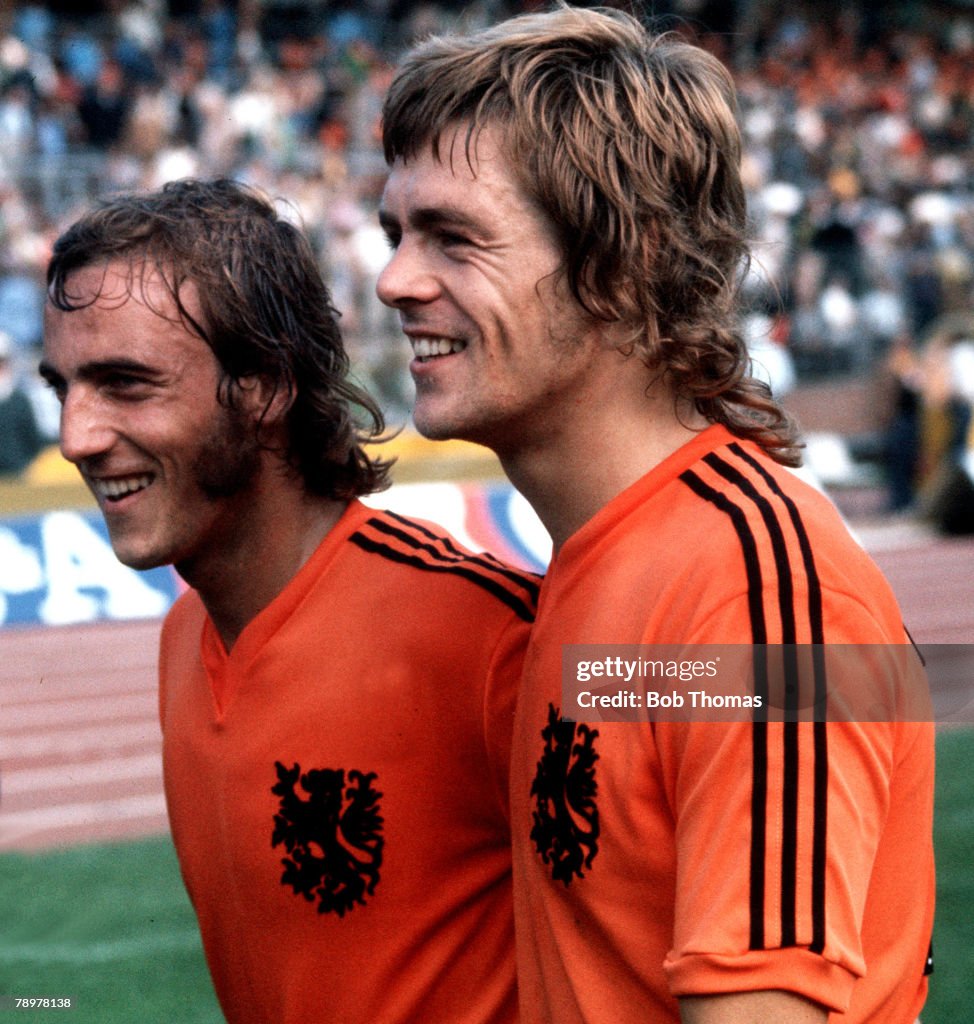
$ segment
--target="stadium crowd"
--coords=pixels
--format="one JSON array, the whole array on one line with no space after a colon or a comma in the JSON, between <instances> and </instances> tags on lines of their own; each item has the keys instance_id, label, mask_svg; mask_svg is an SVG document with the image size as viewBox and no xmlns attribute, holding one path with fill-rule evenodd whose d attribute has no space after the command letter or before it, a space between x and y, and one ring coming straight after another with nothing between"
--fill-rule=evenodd
<instances>
[{"instance_id":1,"label":"stadium crowd","mask_svg":"<svg viewBox=\"0 0 974 1024\"><path fill-rule=\"evenodd\" d=\"M377 138L381 99L400 49L418 36L460 22L471 28L537 5L483 0L453 12L437 5L373 1L354 9L342 4L262 4L203 0L181 17L160 0L120 0L85 16L56 13L39 3L6 4L0 16L0 321L47 438L56 436L56 413L29 373L40 340L43 275L51 241L60 226L98 195L192 175L229 175L264 188L292 205L316 244L361 379L380 396L393 422L406 417L411 390L394 318L374 296L374 279L388 256L374 213L386 172ZM734 69L740 92L746 176L754 227L755 258L745 284L749 332L770 361L785 354L799 381L889 365L900 391L923 391L923 361L912 358L933 332L942 355L974 334L974 249L974 17L954 16L928 21L925 29L847 9L830 15L822 5L752 5L746 34L729 24L709 33L700 18L667 18L664 22L713 50ZM685 2L654 7L678 14L701 6Z\"/></svg>"}]
</instances>

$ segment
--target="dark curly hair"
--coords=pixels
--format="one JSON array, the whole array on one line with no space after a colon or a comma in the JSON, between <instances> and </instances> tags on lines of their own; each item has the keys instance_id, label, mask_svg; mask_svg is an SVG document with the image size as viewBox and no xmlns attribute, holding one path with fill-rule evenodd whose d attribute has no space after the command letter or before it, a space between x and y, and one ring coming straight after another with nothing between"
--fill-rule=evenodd
<instances>
[{"instance_id":1,"label":"dark curly hair","mask_svg":"<svg viewBox=\"0 0 974 1024\"><path fill-rule=\"evenodd\" d=\"M56 241L47 274L49 302L66 313L86 305L71 296L70 279L75 270L122 260L131 268L130 289L144 283L146 267L159 273L184 325L209 345L222 370L217 398L226 408L235 408L243 378L260 376L273 382L274 394L288 394L286 458L310 494L341 500L376 491L388 485L389 462L368 457L362 444L383 434L384 416L372 398L349 379L349 365L331 299L308 241L298 228L278 214L270 200L256 190L227 179L206 181L188 179L169 183L156 192L126 194L103 201L68 228ZM194 284L200 312L192 316L184 301L184 285ZM356 414L363 416L369 427L358 424Z\"/></svg>"},{"instance_id":2,"label":"dark curly hair","mask_svg":"<svg viewBox=\"0 0 974 1024\"><path fill-rule=\"evenodd\" d=\"M545 211L559 235L567 282L576 300L594 317L629 325L632 352L668 379L678 399L688 400L708 421L725 424L736 435L756 441L778 462L800 464L796 426L773 399L767 386L750 375L749 355L736 323L738 288L747 257L745 197L739 169L741 148L734 87L727 69L710 54L671 35L652 35L633 17L617 11L560 7L552 12L515 17L474 35L433 37L413 48L402 61L384 103L383 140L386 162L408 161L429 145L438 159L441 136L458 126L465 126L468 157L482 128L497 127L527 194Z\"/></svg>"}]
</instances>

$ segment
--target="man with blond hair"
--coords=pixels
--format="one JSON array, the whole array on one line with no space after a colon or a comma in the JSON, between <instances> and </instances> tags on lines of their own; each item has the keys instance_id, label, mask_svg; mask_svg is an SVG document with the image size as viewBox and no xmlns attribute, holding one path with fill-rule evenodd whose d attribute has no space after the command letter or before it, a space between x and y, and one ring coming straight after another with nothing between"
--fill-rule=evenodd
<instances>
[{"instance_id":1,"label":"man with blond hair","mask_svg":"<svg viewBox=\"0 0 974 1024\"><path fill-rule=\"evenodd\" d=\"M513 747L511 800L520 994L524 1024L812 1022L912 1024L925 999L934 886L931 840L933 749L931 722L800 720L786 686L784 713L726 722L594 719L563 705L562 666L573 645L748 645L758 665L771 647L819 652L833 645L880 645L913 659L893 593L826 500L787 470L800 462L795 430L764 384L752 378L738 323L736 288L746 255L746 217L733 84L714 57L672 36L651 34L625 13L562 8L519 17L472 36L428 39L406 55L388 92L383 139L391 170L379 215L395 252L379 281L379 297L398 310L413 352L417 427L432 438L462 438L491 447L553 536L554 553L525 662ZM816 699L833 684L812 658Z\"/></svg>"}]
</instances>

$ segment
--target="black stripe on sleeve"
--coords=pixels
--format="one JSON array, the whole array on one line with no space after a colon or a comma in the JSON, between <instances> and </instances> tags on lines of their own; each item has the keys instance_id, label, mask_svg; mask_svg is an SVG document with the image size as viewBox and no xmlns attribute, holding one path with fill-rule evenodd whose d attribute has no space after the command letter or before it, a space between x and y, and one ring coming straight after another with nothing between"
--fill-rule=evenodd
<instances>
[{"instance_id":1,"label":"black stripe on sleeve","mask_svg":"<svg viewBox=\"0 0 974 1024\"><path fill-rule=\"evenodd\" d=\"M811 952L820 954L824 951L826 938L826 882L828 795L828 733L825 721L817 721L813 724L815 749L814 770L813 853L812 876L812 941L809 948Z\"/></svg>"},{"instance_id":2,"label":"black stripe on sleeve","mask_svg":"<svg viewBox=\"0 0 974 1024\"><path fill-rule=\"evenodd\" d=\"M713 452L704 458L704 462L718 474L734 486L757 507L767 530L773 552L778 579L778 600L782 630L782 644L795 645L797 637L793 580L784 535L773 508L768 501L740 471L723 460Z\"/></svg>"},{"instance_id":3,"label":"black stripe on sleeve","mask_svg":"<svg viewBox=\"0 0 974 1024\"><path fill-rule=\"evenodd\" d=\"M786 947L797 945L797 884L799 789L799 732L797 718L799 707L799 681L796 650L797 630L792 571L782 528L772 505L741 472L713 452L703 458L707 465L750 500L758 510L767 530L773 553L778 581L778 605L781 618L785 683L784 704L782 796L781 869L781 946Z\"/></svg>"},{"instance_id":4,"label":"black stripe on sleeve","mask_svg":"<svg viewBox=\"0 0 974 1024\"><path fill-rule=\"evenodd\" d=\"M749 945L751 950L763 950L765 945L764 924L765 864L766 852L765 834L767 810L767 753L768 747L767 722L759 721L752 725L752 791L751 804L752 830L750 860L750 894L749 898L750 924Z\"/></svg>"},{"instance_id":5,"label":"black stripe on sleeve","mask_svg":"<svg viewBox=\"0 0 974 1024\"><path fill-rule=\"evenodd\" d=\"M775 479L760 462L738 444L734 443L729 446L731 451L749 465L762 476L769 488L783 503L787 509L799 544L808 586L808 611L812 644L819 645L824 644L823 605L821 587L808 534L798 509L793 499L783 491ZM825 695L824 683L822 693L816 693L816 698Z\"/></svg>"},{"instance_id":6,"label":"black stripe on sleeve","mask_svg":"<svg viewBox=\"0 0 974 1024\"><path fill-rule=\"evenodd\" d=\"M813 852L812 875L812 940L810 951L821 954L824 950L826 934L826 873L828 805L828 732L825 721L817 721L813 725L814 747ZM816 707L824 708L827 695L824 653L824 613L821 586L809 537L800 513L793 499L782 490L776 480L759 461L735 442L730 445L730 450L760 474L770 488L783 502L788 510L800 547L808 585L808 610L813 650Z\"/></svg>"},{"instance_id":7,"label":"black stripe on sleeve","mask_svg":"<svg viewBox=\"0 0 974 1024\"><path fill-rule=\"evenodd\" d=\"M795 946L797 942L796 906L797 902L798 818L799 772L799 724L794 721L786 721L783 726L784 733L783 746L782 812L781 887L781 947Z\"/></svg>"},{"instance_id":8,"label":"black stripe on sleeve","mask_svg":"<svg viewBox=\"0 0 974 1024\"><path fill-rule=\"evenodd\" d=\"M462 561L443 560L431 563L418 555L414 556L369 537L360 531L351 535L349 540L364 550L379 555L397 563L411 566L423 571L449 573L468 579L497 598L510 608L524 621L533 623L535 616L534 606L522 599L496 580L489 577L480 568L472 566L468 560Z\"/></svg>"},{"instance_id":9,"label":"black stripe on sleeve","mask_svg":"<svg viewBox=\"0 0 974 1024\"><path fill-rule=\"evenodd\" d=\"M366 524L381 532L393 537L418 550L424 550L434 557L447 561L463 561L481 566L486 570L505 577L526 591L533 602L537 601L541 579L535 574L521 571L505 564L488 553L474 554L460 550L449 536L435 533L417 522L387 511L385 515L397 521L407 528L411 528L435 543L442 544L444 550L423 542L410 533L396 528L379 516L371 517Z\"/></svg>"},{"instance_id":10,"label":"black stripe on sleeve","mask_svg":"<svg viewBox=\"0 0 974 1024\"><path fill-rule=\"evenodd\" d=\"M766 721L756 721L752 726L752 773L749 899L750 920L749 935L750 949L763 949L765 944L764 928L767 797L768 736ZM767 631L763 605L761 570L755 541L744 512L723 494L709 486L693 470L686 470L680 479L700 497L713 505L730 518L741 543L748 585L748 601L752 635L751 640L755 650L755 693L766 691L766 659Z\"/></svg>"},{"instance_id":11,"label":"black stripe on sleeve","mask_svg":"<svg viewBox=\"0 0 974 1024\"><path fill-rule=\"evenodd\" d=\"M712 488L691 470L686 470L680 477L699 497L712 504L730 518L737 533L742 548L748 585L748 602L752 633L751 643L758 645L767 645L767 629L762 597L762 578L758 553L753 534L742 509L731 501L722 493Z\"/></svg>"}]
</instances>

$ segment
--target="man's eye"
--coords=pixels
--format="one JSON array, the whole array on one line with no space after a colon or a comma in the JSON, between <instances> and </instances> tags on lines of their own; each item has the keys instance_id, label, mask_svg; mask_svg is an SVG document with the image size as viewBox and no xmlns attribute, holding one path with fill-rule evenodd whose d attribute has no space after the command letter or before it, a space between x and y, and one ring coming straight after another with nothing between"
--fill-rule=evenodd
<instances>
[{"instance_id":1,"label":"man's eye","mask_svg":"<svg viewBox=\"0 0 974 1024\"><path fill-rule=\"evenodd\" d=\"M439 234L440 242L447 246L458 246L470 244L470 240L467 236L454 232L444 231Z\"/></svg>"},{"instance_id":2,"label":"man's eye","mask_svg":"<svg viewBox=\"0 0 974 1024\"><path fill-rule=\"evenodd\" d=\"M102 385L105 390L117 395L130 396L137 396L143 390L148 387L148 382L141 378L126 374L116 374L104 378Z\"/></svg>"}]
</instances>

